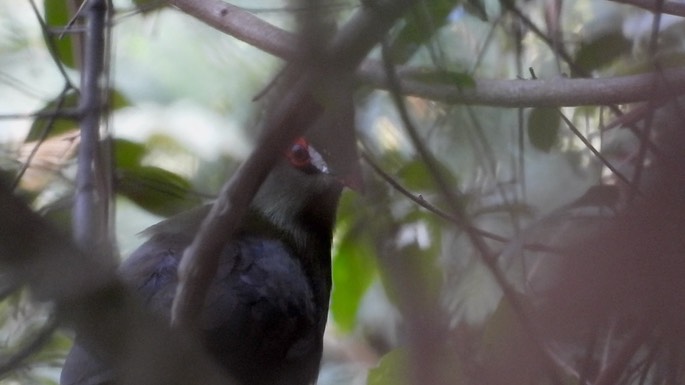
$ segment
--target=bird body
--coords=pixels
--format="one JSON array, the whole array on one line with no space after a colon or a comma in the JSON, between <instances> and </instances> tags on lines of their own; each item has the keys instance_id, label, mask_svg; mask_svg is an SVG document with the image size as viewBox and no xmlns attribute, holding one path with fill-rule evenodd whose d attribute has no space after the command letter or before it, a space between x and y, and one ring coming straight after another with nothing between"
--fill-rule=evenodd
<instances>
[{"instance_id":1,"label":"bird body","mask_svg":"<svg viewBox=\"0 0 685 385\"><path fill-rule=\"evenodd\" d=\"M200 318L201 334L208 352L238 383L259 385L310 384L316 382L322 351L322 338L326 320L331 287L330 254L332 232L338 200L342 185L330 175L317 157L318 153L304 142L297 142L274 168L257 193L239 230L224 246L216 274L210 286ZM138 295L148 309L168 320L176 289L178 266L184 251L193 241L210 206L204 206L156 224L143 233L150 237L119 267L122 278ZM61 380L62 385L105 383L92 381L95 372L102 376L104 364L78 344L66 361Z\"/></svg>"}]
</instances>

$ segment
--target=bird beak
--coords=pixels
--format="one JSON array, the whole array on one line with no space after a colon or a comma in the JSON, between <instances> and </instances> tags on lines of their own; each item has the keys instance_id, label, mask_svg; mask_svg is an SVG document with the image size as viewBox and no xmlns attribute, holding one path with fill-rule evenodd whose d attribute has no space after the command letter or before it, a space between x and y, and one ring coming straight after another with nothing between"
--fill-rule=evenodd
<instances>
[{"instance_id":1,"label":"bird beak","mask_svg":"<svg viewBox=\"0 0 685 385\"><path fill-rule=\"evenodd\" d=\"M363 195L364 191L364 183L361 172L350 174L350 175L340 176L336 179L345 187L349 188L354 191Z\"/></svg>"}]
</instances>

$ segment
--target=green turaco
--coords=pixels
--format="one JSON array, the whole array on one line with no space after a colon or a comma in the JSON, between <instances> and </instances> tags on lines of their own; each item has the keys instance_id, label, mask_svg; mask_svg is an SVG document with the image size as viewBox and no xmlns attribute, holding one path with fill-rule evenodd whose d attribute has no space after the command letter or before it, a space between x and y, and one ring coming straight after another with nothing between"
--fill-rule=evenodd
<instances>
[{"instance_id":1,"label":"green turaco","mask_svg":"<svg viewBox=\"0 0 685 385\"><path fill-rule=\"evenodd\" d=\"M323 157L305 139L298 139L274 167L254 198L238 234L227 240L201 316L201 324L205 347L227 373L241 384L258 385L304 385L314 383L318 375L331 286L331 270L330 249L337 204L343 185L351 180L333 174ZM184 251L192 242L210 206L204 206L171 218L149 228L143 233L150 238L121 265L120 272L123 279L139 296L146 307L168 319L177 284L177 269ZM61 385L107 384L116 382L117 375L78 342L68 356L61 377Z\"/></svg>"}]
</instances>

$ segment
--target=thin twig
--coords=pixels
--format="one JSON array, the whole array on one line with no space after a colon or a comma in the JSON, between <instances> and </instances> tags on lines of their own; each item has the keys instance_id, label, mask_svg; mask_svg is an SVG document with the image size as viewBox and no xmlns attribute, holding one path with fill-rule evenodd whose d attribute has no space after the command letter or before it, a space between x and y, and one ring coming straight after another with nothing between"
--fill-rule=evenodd
<instances>
[{"instance_id":1,"label":"thin twig","mask_svg":"<svg viewBox=\"0 0 685 385\"><path fill-rule=\"evenodd\" d=\"M379 166L366 152L362 152L361 155L363 160L386 182L397 191L415 203L442 219L459 226L459 221L453 216L441 210L426 200L423 196L414 194L402 185ZM503 243L508 243L512 241L511 239L471 225L471 230L486 238ZM521 246L526 250L556 253L561 253L561 250L542 244L533 243Z\"/></svg>"},{"instance_id":2,"label":"thin twig","mask_svg":"<svg viewBox=\"0 0 685 385\"><path fill-rule=\"evenodd\" d=\"M36 5L34 0L28 0L36 17L36 19L39 23L43 34L46 45L51 55L50 54L51 59L54 63L60 73L61 76L64 81L70 88L75 89L70 79L62 62L57 59L58 55L58 50L52 37L49 33L49 29Z\"/></svg>"},{"instance_id":3,"label":"thin twig","mask_svg":"<svg viewBox=\"0 0 685 385\"><path fill-rule=\"evenodd\" d=\"M556 44L554 39L548 36L529 18L514 4L512 0L499 0L503 7L511 12L518 17L521 22L540 39L560 58L567 64L574 74L584 77L588 77L589 73L577 65L568 53L564 50L562 45Z\"/></svg>"},{"instance_id":4,"label":"thin twig","mask_svg":"<svg viewBox=\"0 0 685 385\"><path fill-rule=\"evenodd\" d=\"M17 188L23 176L30 166L41 145L45 141L52 130L53 126L59 116L55 114L50 116L35 145L15 177L11 187L13 191ZM58 97L58 99L56 110L59 111L66 101L66 94L72 88L67 83Z\"/></svg>"},{"instance_id":5,"label":"thin twig","mask_svg":"<svg viewBox=\"0 0 685 385\"><path fill-rule=\"evenodd\" d=\"M473 230L462 205L465 200L461 191L455 186L450 186L444 178L432 153L428 150L418 134L410 117L403 99L396 73L387 49L381 50L391 95L409 136L419 155L425 163L428 169L454 214L458 226L465 232L481 260L493 276L503 293L504 297L511 307L540 356L544 361L544 366L548 373L550 379L556 384L562 384L558 366L554 355L547 347L541 335L537 333L532 321L528 316L522 301L499 267L494 253L490 251L482 236Z\"/></svg>"},{"instance_id":6,"label":"thin twig","mask_svg":"<svg viewBox=\"0 0 685 385\"><path fill-rule=\"evenodd\" d=\"M56 109L52 110L43 111L39 111L28 113L0 114L0 120L12 120L35 119L51 119L55 118L71 119L75 120L80 118L81 114L80 110L76 109L64 108L60 108L60 104ZM58 99L62 100L61 98L62 91Z\"/></svg>"},{"instance_id":7,"label":"thin twig","mask_svg":"<svg viewBox=\"0 0 685 385\"><path fill-rule=\"evenodd\" d=\"M603 156L578 129L565 115L560 109L558 112L560 116L567 126L572 131L575 136L579 138L584 145L591 151L593 155L599 159L602 164L606 167L617 177L623 182L627 185L631 185L631 181L624 175Z\"/></svg>"},{"instance_id":8,"label":"thin twig","mask_svg":"<svg viewBox=\"0 0 685 385\"><path fill-rule=\"evenodd\" d=\"M591 74L583 68L577 65L561 46L554 44L554 40L550 38L543 32L510 0L500 0L504 7L508 9L513 13L517 15L522 22L540 39L553 51L557 53L575 74L584 77L590 78ZM655 87L654 82L654 78L649 78L645 87L640 101L647 100L652 100L665 97L669 97L668 93L661 90L662 87ZM627 125L628 129L644 144L650 149L654 155L660 158L662 157L661 153L651 140L643 134L637 126L633 125ZM612 101L609 97L591 104L607 105L612 112L618 116L624 115L622 110L616 105L621 102ZM558 104L557 107L565 105L566 104ZM653 38L652 43L656 42ZM658 89L658 96L656 93Z\"/></svg>"}]
</instances>

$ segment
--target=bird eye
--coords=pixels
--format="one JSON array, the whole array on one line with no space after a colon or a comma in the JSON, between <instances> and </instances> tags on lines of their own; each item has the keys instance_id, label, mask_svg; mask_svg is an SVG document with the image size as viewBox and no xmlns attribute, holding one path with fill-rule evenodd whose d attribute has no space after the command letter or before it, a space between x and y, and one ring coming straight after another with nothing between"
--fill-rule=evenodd
<instances>
[{"instance_id":1,"label":"bird eye","mask_svg":"<svg viewBox=\"0 0 685 385\"><path fill-rule=\"evenodd\" d=\"M298 168L302 168L307 167L311 165L311 159L309 151L308 144L303 138L299 138L292 146L286 155L290 161L292 165Z\"/></svg>"}]
</instances>

